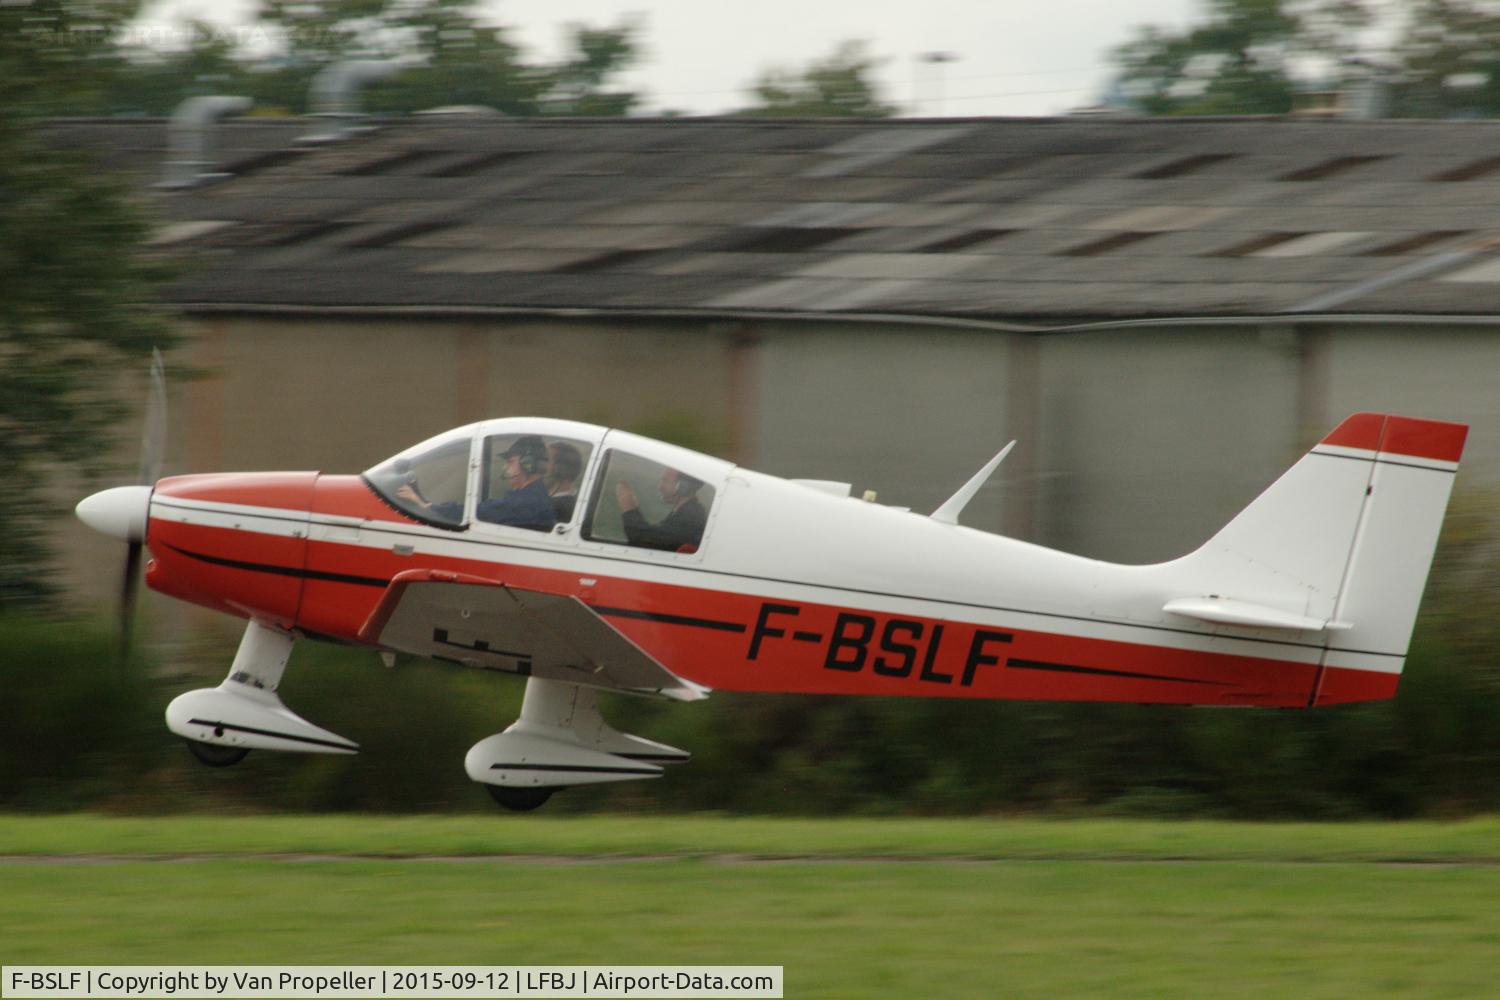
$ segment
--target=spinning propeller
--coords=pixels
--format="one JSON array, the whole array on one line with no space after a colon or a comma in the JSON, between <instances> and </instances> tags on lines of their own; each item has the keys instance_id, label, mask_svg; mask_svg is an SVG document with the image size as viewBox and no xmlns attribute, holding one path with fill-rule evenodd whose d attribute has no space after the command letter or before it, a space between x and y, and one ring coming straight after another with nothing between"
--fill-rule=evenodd
<instances>
[{"instance_id":1,"label":"spinning propeller","mask_svg":"<svg viewBox=\"0 0 1500 1000\"><path fill-rule=\"evenodd\" d=\"M165 447L167 402L163 364L159 351L153 349L137 485L111 488L91 495L77 505L76 514L84 523L106 535L125 541L128 546L122 582L119 609L119 629L122 659L128 652L140 575L140 564L145 540L151 493L160 474Z\"/></svg>"}]
</instances>

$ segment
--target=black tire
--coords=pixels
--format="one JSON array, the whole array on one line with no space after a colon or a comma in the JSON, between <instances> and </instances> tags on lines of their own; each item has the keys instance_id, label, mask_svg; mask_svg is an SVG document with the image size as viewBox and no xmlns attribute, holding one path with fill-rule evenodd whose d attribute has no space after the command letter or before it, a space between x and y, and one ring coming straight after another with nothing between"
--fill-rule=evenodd
<instances>
[{"instance_id":1,"label":"black tire","mask_svg":"<svg viewBox=\"0 0 1500 1000\"><path fill-rule=\"evenodd\" d=\"M487 784L485 786L496 803L509 810L520 812L527 812L535 810L545 803L558 788L552 787L534 787L520 788Z\"/></svg>"},{"instance_id":2,"label":"black tire","mask_svg":"<svg viewBox=\"0 0 1500 1000\"><path fill-rule=\"evenodd\" d=\"M248 748L231 747L188 739L185 741L192 755L200 762L208 766L218 768L228 767L238 763L250 752Z\"/></svg>"}]
</instances>

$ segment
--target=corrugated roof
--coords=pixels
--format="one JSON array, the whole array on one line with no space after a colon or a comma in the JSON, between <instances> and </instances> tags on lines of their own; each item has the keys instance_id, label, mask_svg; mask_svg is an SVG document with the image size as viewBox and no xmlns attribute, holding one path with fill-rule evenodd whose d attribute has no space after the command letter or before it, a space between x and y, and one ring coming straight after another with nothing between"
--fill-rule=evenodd
<instances>
[{"instance_id":1,"label":"corrugated roof","mask_svg":"<svg viewBox=\"0 0 1500 1000\"><path fill-rule=\"evenodd\" d=\"M1295 312L1313 307L1339 312L1490 313L1499 308L1500 123L1348 121L1280 119L741 120L518 120L477 117L457 120L396 120L341 143L298 145L305 122L241 119L222 124L213 135L226 180L163 195L164 242L178 252L206 251L172 293L179 303L236 306L407 306L914 313L1021 321ZM165 122L143 120L58 122L66 140L102 148L145 183L154 180L166 147Z\"/></svg>"}]
</instances>

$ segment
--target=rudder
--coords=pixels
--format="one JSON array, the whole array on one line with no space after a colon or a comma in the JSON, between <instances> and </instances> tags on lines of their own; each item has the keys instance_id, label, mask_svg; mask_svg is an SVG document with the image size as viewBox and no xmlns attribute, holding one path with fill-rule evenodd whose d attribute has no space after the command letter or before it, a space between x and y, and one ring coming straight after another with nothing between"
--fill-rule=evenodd
<instances>
[{"instance_id":1,"label":"rudder","mask_svg":"<svg viewBox=\"0 0 1500 1000\"><path fill-rule=\"evenodd\" d=\"M1351 624L1325 651L1310 703L1317 706L1394 697L1468 430L1466 425L1392 415L1358 414L1342 423L1313 452L1365 463L1371 477L1333 616Z\"/></svg>"}]
</instances>

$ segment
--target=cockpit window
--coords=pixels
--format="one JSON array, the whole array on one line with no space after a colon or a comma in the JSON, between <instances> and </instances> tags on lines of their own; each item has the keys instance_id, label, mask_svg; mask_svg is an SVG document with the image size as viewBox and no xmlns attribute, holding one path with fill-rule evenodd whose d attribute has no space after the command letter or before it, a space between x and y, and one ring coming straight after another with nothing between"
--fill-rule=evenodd
<instances>
[{"instance_id":1,"label":"cockpit window","mask_svg":"<svg viewBox=\"0 0 1500 1000\"><path fill-rule=\"evenodd\" d=\"M419 444L376 466L364 473L364 480L392 507L420 521L455 531L463 526L466 491L472 433L467 429L461 429Z\"/></svg>"},{"instance_id":2,"label":"cockpit window","mask_svg":"<svg viewBox=\"0 0 1500 1000\"><path fill-rule=\"evenodd\" d=\"M700 545L715 492L712 487L678 469L625 452L611 449L605 452L603 469L597 480L584 530L585 539L678 553L695 553Z\"/></svg>"},{"instance_id":3,"label":"cockpit window","mask_svg":"<svg viewBox=\"0 0 1500 1000\"><path fill-rule=\"evenodd\" d=\"M580 440L532 434L491 435L484 441L481 486L476 516L479 521L546 532L573 520L580 486L592 452L592 445Z\"/></svg>"}]
</instances>

